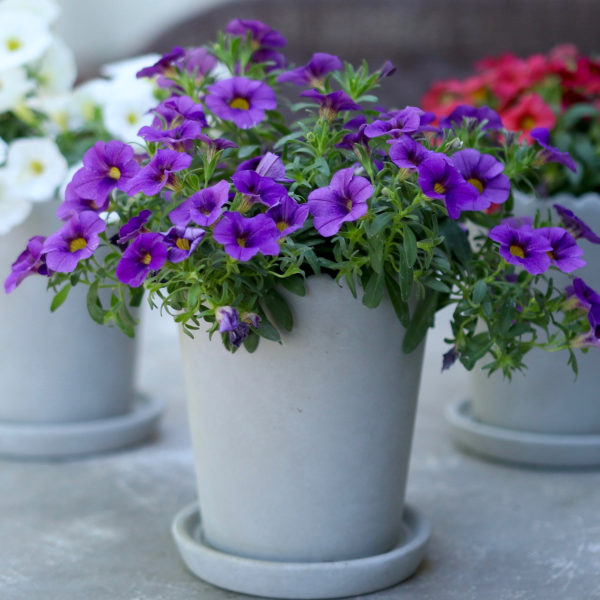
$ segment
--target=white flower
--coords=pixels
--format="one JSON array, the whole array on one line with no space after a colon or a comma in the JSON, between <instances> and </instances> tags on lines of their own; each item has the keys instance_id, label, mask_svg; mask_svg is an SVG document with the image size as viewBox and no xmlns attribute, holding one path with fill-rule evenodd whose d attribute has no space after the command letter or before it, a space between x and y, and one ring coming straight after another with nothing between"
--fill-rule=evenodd
<instances>
[{"instance_id":1,"label":"white flower","mask_svg":"<svg viewBox=\"0 0 600 600\"><path fill-rule=\"evenodd\" d=\"M95 109L100 108L106 102L110 95L111 83L103 79L94 79L86 82L74 89L71 98L73 112L81 115L84 121L90 121L94 118Z\"/></svg>"},{"instance_id":2,"label":"white flower","mask_svg":"<svg viewBox=\"0 0 600 600\"><path fill-rule=\"evenodd\" d=\"M148 54L110 63L103 65L100 69L101 74L112 79L125 79L130 81L136 79L137 72L144 68L152 65L160 59L160 54Z\"/></svg>"},{"instance_id":3,"label":"white flower","mask_svg":"<svg viewBox=\"0 0 600 600\"><path fill-rule=\"evenodd\" d=\"M21 10L30 12L37 16L45 23L50 24L54 22L60 13L60 7L52 0L2 0L0 3L0 11L7 10Z\"/></svg>"},{"instance_id":4,"label":"white flower","mask_svg":"<svg viewBox=\"0 0 600 600\"><path fill-rule=\"evenodd\" d=\"M22 10L11 10L5 9L0 11L0 70L4 70L25 65L40 58L49 46L52 40L47 24L33 13Z\"/></svg>"},{"instance_id":5,"label":"white flower","mask_svg":"<svg viewBox=\"0 0 600 600\"><path fill-rule=\"evenodd\" d=\"M51 199L59 185L63 182L68 167L67 162L54 142L48 138L24 138L13 141L9 146L5 170L11 181L12 186L20 192L25 198L34 202L43 202Z\"/></svg>"},{"instance_id":6,"label":"white flower","mask_svg":"<svg viewBox=\"0 0 600 600\"><path fill-rule=\"evenodd\" d=\"M4 163L6 159L7 154L8 146L5 141L1 138L0 139L0 165Z\"/></svg>"},{"instance_id":7,"label":"white flower","mask_svg":"<svg viewBox=\"0 0 600 600\"><path fill-rule=\"evenodd\" d=\"M156 106L158 102L153 94L154 87L150 82L143 80L115 80L110 87L108 96L103 103L102 107L105 127L109 133L125 142L135 142L145 145L144 141L136 134L142 126L151 124L153 117L148 111Z\"/></svg>"},{"instance_id":8,"label":"white flower","mask_svg":"<svg viewBox=\"0 0 600 600\"><path fill-rule=\"evenodd\" d=\"M14 68L7 70L0 70L0 113L14 109L35 86L34 81L28 79L24 68Z\"/></svg>"},{"instance_id":9,"label":"white flower","mask_svg":"<svg viewBox=\"0 0 600 600\"><path fill-rule=\"evenodd\" d=\"M51 44L35 68L36 74L40 81L39 90L41 94L50 94L68 91L72 88L75 82L77 74L76 63L74 54L70 48L58 37L53 37Z\"/></svg>"},{"instance_id":10,"label":"white flower","mask_svg":"<svg viewBox=\"0 0 600 600\"><path fill-rule=\"evenodd\" d=\"M31 203L18 195L18 189L12 184L10 176L5 169L0 169L0 234L8 233L11 229L24 221L30 213L32 209Z\"/></svg>"}]
</instances>

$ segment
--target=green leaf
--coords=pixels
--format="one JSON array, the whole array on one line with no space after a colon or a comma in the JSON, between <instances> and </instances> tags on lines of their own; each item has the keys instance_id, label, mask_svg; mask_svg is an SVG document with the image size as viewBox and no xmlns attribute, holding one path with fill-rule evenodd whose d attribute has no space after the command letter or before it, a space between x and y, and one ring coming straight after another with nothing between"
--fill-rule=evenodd
<instances>
[{"instance_id":1,"label":"green leaf","mask_svg":"<svg viewBox=\"0 0 600 600\"><path fill-rule=\"evenodd\" d=\"M362 300L362 303L369 308L376 308L380 304L383 297L384 289L384 277L382 272L372 272L367 282Z\"/></svg>"},{"instance_id":2,"label":"green leaf","mask_svg":"<svg viewBox=\"0 0 600 600\"><path fill-rule=\"evenodd\" d=\"M477 305L480 305L486 296L488 289L486 282L482 280L478 280L473 289L472 296L472 302Z\"/></svg>"},{"instance_id":3,"label":"green leaf","mask_svg":"<svg viewBox=\"0 0 600 600\"><path fill-rule=\"evenodd\" d=\"M301 276L293 276L281 279L280 283L284 287L290 292L294 294L302 297L306 295L306 291L305 287L304 278Z\"/></svg>"},{"instance_id":4,"label":"green leaf","mask_svg":"<svg viewBox=\"0 0 600 600\"><path fill-rule=\"evenodd\" d=\"M438 292L434 291L427 293L418 305L404 336L403 345L403 352L409 353L416 349L424 338L429 327L433 325L435 312L437 307L438 296Z\"/></svg>"},{"instance_id":5,"label":"green leaf","mask_svg":"<svg viewBox=\"0 0 600 600\"><path fill-rule=\"evenodd\" d=\"M379 238L373 238L369 240L369 257L371 268L377 273L381 274L383 271L383 265L384 259L383 254L384 248L383 241Z\"/></svg>"},{"instance_id":6,"label":"green leaf","mask_svg":"<svg viewBox=\"0 0 600 600\"><path fill-rule=\"evenodd\" d=\"M279 342L281 339L280 334L264 314L261 317L261 322L259 326L256 330L256 332L259 336L269 340Z\"/></svg>"},{"instance_id":7,"label":"green leaf","mask_svg":"<svg viewBox=\"0 0 600 600\"><path fill-rule=\"evenodd\" d=\"M103 325L106 312L102 307L98 295L98 281L96 281L89 287L86 299L87 310L90 316L96 323Z\"/></svg>"},{"instance_id":8,"label":"green leaf","mask_svg":"<svg viewBox=\"0 0 600 600\"><path fill-rule=\"evenodd\" d=\"M415 264L417 256L417 243L416 238L412 230L409 226L405 225L403 229L403 246L405 254L408 267L411 267Z\"/></svg>"},{"instance_id":9,"label":"green leaf","mask_svg":"<svg viewBox=\"0 0 600 600\"><path fill-rule=\"evenodd\" d=\"M51 303L50 309L52 313L63 304L67 297L69 292L72 287L70 283L68 283L56 294Z\"/></svg>"},{"instance_id":10,"label":"green leaf","mask_svg":"<svg viewBox=\"0 0 600 600\"><path fill-rule=\"evenodd\" d=\"M259 149L259 145L246 145L248 146L243 146L239 149L238 154L238 158L240 159L244 159L250 156Z\"/></svg>"},{"instance_id":11,"label":"green leaf","mask_svg":"<svg viewBox=\"0 0 600 600\"><path fill-rule=\"evenodd\" d=\"M420 282L427 287L433 290L444 293L450 293L451 289L443 282L432 277L424 277L419 279Z\"/></svg>"},{"instance_id":12,"label":"green leaf","mask_svg":"<svg viewBox=\"0 0 600 600\"><path fill-rule=\"evenodd\" d=\"M202 293L203 287L199 284L195 284L188 290L187 300L187 304L189 308L194 309L198 304Z\"/></svg>"},{"instance_id":13,"label":"green leaf","mask_svg":"<svg viewBox=\"0 0 600 600\"><path fill-rule=\"evenodd\" d=\"M472 251L467 234L462 230L456 222L449 219L440 224L440 233L444 236L446 251L454 255L463 266L468 266L472 257Z\"/></svg>"},{"instance_id":14,"label":"green leaf","mask_svg":"<svg viewBox=\"0 0 600 600\"><path fill-rule=\"evenodd\" d=\"M386 272L384 275L386 289L395 312L399 320L404 327L408 326L409 318L409 314L408 303L403 300L399 284L395 278L390 274Z\"/></svg>"},{"instance_id":15,"label":"green leaf","mask_svg":"<svg viewBox=\"0 0 600 600\"><path fill-rule=\"evenodd\" d=\"M270 289L264 296L264 303L273 317L277 325L288 331L291 331L293 327L293 315L284 297L274 289Z\"/></svg>"},{"instance_id":16,"label":"green leaf","mask_svg":"<svg viewBox=\"0 0 600 600\"><path fill-rule=\"evenodd\" d=\"M399 249L399 280L401 296L404 301L408 301L409 298L412 291L412 287L414 279L413 272L407 263L406 254L401 246Z\"/></svg>"},{"instance_id":17,"label":"green leaf","mask_svg":"<svg viewBox=\"0 0 600 600\"><path fill-rule=\"evenodd\" d=\"M243 342L244 347L249 353L253 353L257 349L260 339L258 335L254 332L250 332Z\"/></svg>"},{"instance_id":18,"label":"green leaf","mask_svg":"<svg viewBox=\"0 0 600 600\"><path fill-rule=\"evenodd\" d=\"M385 212L379 214L374 218L369 227L369 236L375 236L379 233L386 227L389 225L393 218L393 214L390 212Z\"/></svg>"}]
</instances>

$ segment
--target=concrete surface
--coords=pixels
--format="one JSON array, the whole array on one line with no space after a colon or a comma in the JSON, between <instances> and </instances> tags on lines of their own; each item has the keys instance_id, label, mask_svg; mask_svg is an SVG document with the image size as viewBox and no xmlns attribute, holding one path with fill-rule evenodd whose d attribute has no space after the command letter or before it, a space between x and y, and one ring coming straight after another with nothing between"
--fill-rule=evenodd
<instances>
[{"instance_id":1,"label":"concrete surface","mask_svg":"<svg viewBox=\"0 0 600 600\"><path fill-rule=\"evenodd\" d=\"M142 336L142 363L138 375L140 389L164 398L171 404L159 436L144 447L83 460L55 463L0 461L0 599L5 600L223 600L245 597L206 585L185 570L168 532L173 515L195 497L192 457L186 423L176 330L169 320L153 315L145 321ZM440 374L443 326L429 337L408 487L407 498L433 521L434 531L424 562L414 577L399 586L368 596L375 600L600 600L600 471L542 471L518 469L483 461L461 453L451 445L442 412L445 403L464 394L466 375L459 366Z\"/></svg>"}]
</instances>

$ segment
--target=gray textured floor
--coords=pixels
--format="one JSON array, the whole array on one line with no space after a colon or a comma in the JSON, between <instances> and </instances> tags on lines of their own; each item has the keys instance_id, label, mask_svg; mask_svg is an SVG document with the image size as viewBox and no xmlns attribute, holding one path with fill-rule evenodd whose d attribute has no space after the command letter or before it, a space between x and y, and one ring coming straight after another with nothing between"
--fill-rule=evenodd
<instances>
[{"instance_id":1,"label":"gray textured floor","mask_svg":"<svg viewBox=\"0 0 600 600\"><path fill-rule=\"evenodd\" d=\"M220 600L244 597L219 590L192 577L180 561L168 530L172 516L195 497L192 460L183 403L176 334L170 322L152 317L146 321L142 340L142 367L139 374L140 388L167 399L170 406L159 437L145 447L90 459L55 463L0 461L0 600ZM413 600L585 600L600 599L600 472L566 472L522 470L482 461L460 453L451 446L441 412L447 401L461 396L466 374L458 368L440 375L441 337L439 330L429 338L408 488L408 499L431 519L435 527L425 561L415 576L401 585L368 597L376 599Z\"/></svg>"}]
</instances>

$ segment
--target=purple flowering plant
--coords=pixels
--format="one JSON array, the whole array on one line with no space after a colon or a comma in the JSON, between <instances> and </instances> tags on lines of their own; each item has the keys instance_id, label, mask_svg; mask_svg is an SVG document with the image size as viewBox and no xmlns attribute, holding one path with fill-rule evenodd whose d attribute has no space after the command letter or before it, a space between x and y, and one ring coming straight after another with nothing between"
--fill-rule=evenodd
<instances>
[{"instance_id":1,"label":"purple flowering plant","mask_svg":"<svg viewBox=\"0 0 600 600\"><path fill-rule=\"evenodd\" d=\"M190 336L200 328L221 336L226 348L253 351L261 338L277 342L294 324L288 294L305 295L305 278L322 273L332 276L371 309L388 300L406 329L404 351L413 351L423 339L438 309L455 303L450 356L470 368L487 354L489 369L510 372L523 366L523 357L530 348L568 349L590 336L592 305L587 312L568 300L569 293L552 285L553 273L575 271L586 261L573 235L557 224L557 214L539 215L531 224L512 220L513 190L528 187L539 169L538 151L504 130L499 117L488 110L481 118L439 129L431 125L436 116L413 106L397 110L378 108L375 91L392 69L370 72L365 63L356 68L331 55L318 53L303 67L289 68L282 52L284 37L261 22L234 20L210 47L185 50L178 48L138 75L161 79L154 122L140 133L147 144L133 153L128 145L115 141L92 146L70 184L68 206L57 212L66 223L46 240L37 236L15 262L5 288L11 292L27 275L46 275L57 307L75 284L88 284L87 304L91 317L99 323L113 323L132 336L135 322L128 308L139 303L145 290L150 305L167 311ZM181 56L203 56L202 73L181 60ZM116 220L97 223L100 210L109 212ZM466 232L469 222L483 232L471 239ZM285 95L296 91L300 102L290 104ZM100 290L111 292L110 301L100 302ZM283 108L294 115L286 120Z\"/></svg>"}]
</instances>

